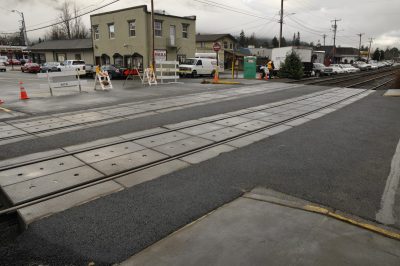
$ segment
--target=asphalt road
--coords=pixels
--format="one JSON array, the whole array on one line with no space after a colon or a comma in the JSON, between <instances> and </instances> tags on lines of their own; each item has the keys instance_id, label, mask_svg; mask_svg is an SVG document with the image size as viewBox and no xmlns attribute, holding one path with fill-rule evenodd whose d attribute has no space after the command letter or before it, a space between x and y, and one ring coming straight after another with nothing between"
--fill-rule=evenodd
<instances>
[{"instance_id":1,"label":"asphalt road","mask_svg":"<svg viewBox=\"0 0 400 266\"><path fill-rule=\"evenodd\" d=\"M35 223L11 245L0 248L0 257L5 265L27 262L57 265L85 265L92 260L98 265L108 265L125 259L196 219L230 201L256 186L263 186L372 220L379 209L379 205L390 169L390 163L400 137L399 99L383 97L378 92L340 110L254 144L219 156L213 159L89 203L52 216ZM400 224L394 225L400 229Z\"/></svg>"}]
</instances>

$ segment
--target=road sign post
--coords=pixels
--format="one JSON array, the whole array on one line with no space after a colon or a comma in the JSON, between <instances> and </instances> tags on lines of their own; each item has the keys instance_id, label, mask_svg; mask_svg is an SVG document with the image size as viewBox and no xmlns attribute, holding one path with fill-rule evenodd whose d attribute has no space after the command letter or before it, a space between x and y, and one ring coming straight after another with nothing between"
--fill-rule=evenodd
<instances>
[{"instance_id":1,"label":"road sign post","mask_svg":"<svg viewBox=\"0 0 400 266\"><path fill-rule=\"evenodd\" d=\"M220 74L218 74L219 64L219 51L221 48L221 46L219 42L215 42L213 45L213 49L216 53L217 64L215 74L217 79L218 79L218 75Z\"/></svg>"}]
</instances>

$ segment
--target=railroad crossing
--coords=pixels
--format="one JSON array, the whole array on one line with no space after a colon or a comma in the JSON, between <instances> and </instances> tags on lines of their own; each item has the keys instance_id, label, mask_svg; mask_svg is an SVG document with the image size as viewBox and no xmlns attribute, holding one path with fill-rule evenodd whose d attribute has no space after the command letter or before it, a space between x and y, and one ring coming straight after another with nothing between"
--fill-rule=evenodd
<instances>
[{"instance_id":1,"label":"railroad crossing","mask_svg":"<svg viewBox=\"0 0 400 266\"><path fill-rule=\"evenodd\" d=\"M293 247L289 244L303 231L320 239L331 238L336 227L335 237L340 238L338 246L351 243L358 252L369 252L390 265L399 260L400 196L396 182L396 151L399 144L400 124L398 117L400 98L383 96L393 82L394 70L334 78L310 79L301 82L243 81L241 85L185 84L164 84L161 90L155 86L137 89L135 96L118 98L118 82L113 83L115 90L106 92L113 96L113 102L102 100L100 92L90 92L79 97L99 94L100 100L83 107L77 104L75 95L56 97L52 101L71 101L71 107L65 104L54 110L41 112L36 108L44 99L30 99L26 107L14 102L5 107L22 115L3 118L0 125L0 179L1 195L0 222L3 238L0 252L6 263L83 264L107 265L115 263L149 265L163 263L154 259L162 256L171 264L185 264L185 255L201 247L206 250L204 242L188 240L204 237L241 242L233 234L216 232L242 232L244 237L252 235L249 227L243 233L240 228L259 216L263 221L272 212L277 219L261 228L275 228L275 236L292 240L285 242L267 240L267 246L278 243L282 249ZM393 221L381 220L382 212L393 217ZM206 258L200 254L192 254L198 262ZM188 239L186 248L180 245L179 239ZM355 244L366 238L370 240L368 245ZM211 250L224 251L210 244ZM354 236L342 239L346 232ZM284 237L284 231L293 232ZM343 256L351 256L341 250ZM311 259L303 254L303 260Z\"/></svg>"}]
</instances>

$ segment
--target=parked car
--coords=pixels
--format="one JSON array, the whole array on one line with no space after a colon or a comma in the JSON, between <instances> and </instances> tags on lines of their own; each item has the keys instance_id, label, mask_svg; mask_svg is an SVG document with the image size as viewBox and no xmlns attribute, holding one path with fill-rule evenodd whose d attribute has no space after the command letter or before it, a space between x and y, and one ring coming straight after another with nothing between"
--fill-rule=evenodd
<instances>
[{"instance_id":1,"label":"parked car","mask_svg":"<svg viewBox=\"0 0 400 266\"><path fill-rule=\"evenodd\" d=\"M331 67L327 67L321 63L313 63L313 70L314 72L317 77L321 75L332 75L333 73L333 69Z\"/></svg>"},{"instance_id":2,"label":"parked car","mask_svg":"<svg viewBox=\"0 0 400 266\"><path fill-rule=\"evenodd\" d=\"M64 67L63 63L57 62L45 62L41 67L41 72L60 72Z\"/></svg>"},{"instance_id":3,"label":"parked car","mask_svg":"<svg viewBox=\"0 0 400 266\"><path fill-rule=\"evenodd\" d=\"M336 74L342 74L347 72L342 68L340 64L333 64L329 66L333 69L333 73Z\"/></svg>"},{"instance_id":4,"label":"parked car","mask_svg":"<svg viewBox=\"0 0 400 266\"><path fill-rule=\"evenodd\" d=\"M40 66L38 64L34 63L26 63L25 65L21 66L21 71L23 72L36 73L40 72Z\"/></svg>"},{"instance_id":5,"label":"parked car","mask_svg":"<svg viewBox=\"0 0 400 266\"><path fill-rule=\"evenodd\" d=\"M122 78L123 76L123 72L119 69L112 65L105 65L101 66L101 68L102 71L107 71L109 75L110 79L115 79Z\"/></svg>"},{"instance_id":6,"label":"parked car","mask_svg":"<svg viewBox=\"0 0 400 266\"><path fill-rule=\"evenodd\" d=\"M378 69L379 67L379 66L378 62L370 62L369 64L371 65L371 69L374 70Z\"/></svg>"},{"instance_id":7,"label":"parked car","mask_svg":"<svg viewBox=\"0 0 400 266\"><path fill-rule=\"evenodd\" d=\"M360 69L352 66L353 65L347 64L341 64L342 69L344 69L346 73L353 73L360 72Z\"/></svg>"},{"instance_id":8,"label":"parked car","mask_svg":"<svg viewBox=\"0 0 400 266\"><path fill-rule=\"evenodd\" d=\"M362 61L357 61L353 63L353 66L358 68L362 71L369 70L371 70L371 65L366 63Z\"/></svg>"},{"instance_id":9,"label":"parked car","mask_svg":"<svg viewBox=\"0 0 400 266\"><path fill-rule=\"evenodd\" d=\"M7 62L8 65L21 65L21 62L19 60L15 59L8 59Z\"/></svg>"},{"instance_id":10,"label":"parked car","mask_svg":"<svg viewBox=\"0 0 400 266\"><path fill-rule=\"evenodd\" d=\"M0 63L0 71L2 72L6 72L6 68L5 63Z\"/></svg>"}]
</instances>

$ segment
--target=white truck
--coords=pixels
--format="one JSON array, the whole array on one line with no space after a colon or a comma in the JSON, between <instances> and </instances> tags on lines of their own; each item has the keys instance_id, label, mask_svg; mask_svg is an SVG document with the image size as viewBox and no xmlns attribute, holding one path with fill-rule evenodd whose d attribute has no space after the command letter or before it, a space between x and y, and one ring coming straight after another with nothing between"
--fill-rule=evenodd
<instances>
[{"instance_id":1,"label":"white truck","mask_svg":"<svg viewBox=\"0 0 400 266\"><path fill-rule=\"evenodd\" d=\"M179 75L182 76L186 76L195 77L205 75L209 75L213 76L215 72L217 65L217 61L216 59L206 58L188 58L183 62L184 63L179 65Z\"/></svg>"},{"instance_id":2,"label":"white truck","mask_svg":"<svg viewBox=\"0 0 400 266\"><path fill-rule=\"evenodd\" d=\"M276 71L280 69L280 67L281 63L285 61L286 56L292 52L292 51L296 53L300 58L302 62L306 62L309 63L311 62L312 52L312 48L304 47L300 47L288 46L290 47L273 48L272 50L271 57L272 62L273 60L274 66Z\"/></svg>"},{"instance_id":3,"label":"white truck","mask_svg":"<svg viewBox=\"0 0 400 266\"><path fill-rule=\"evenodd\" d=\"M61 70L62 71L70 71L81 70L85 70L86 66L85 67L85 62L82 60L67 60L63 62L64 66Z\"/></svg>"}]
</instances>

